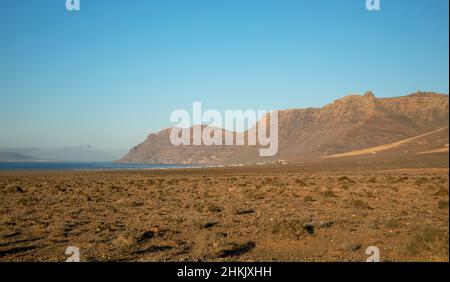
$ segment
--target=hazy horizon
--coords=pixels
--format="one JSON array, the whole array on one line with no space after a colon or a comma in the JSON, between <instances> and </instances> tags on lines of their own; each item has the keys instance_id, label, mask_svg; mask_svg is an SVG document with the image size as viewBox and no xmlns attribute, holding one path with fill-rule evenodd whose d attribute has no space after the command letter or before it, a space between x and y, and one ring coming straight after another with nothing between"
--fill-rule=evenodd
<instances>
[{"instance_id":1,"label":"hazy horizon","mask_svg":"<svg viewBox=\"0 0 450 282\"><path fill-rule=\"evenodd\" d=\"M143 141L148 134L173 125L169 121L170 113L177 109L191 110L193 101L201 101L206 109L279 109L320 107L343 96L372 90L377 97L403 96L416 91L432 91L448 94L448 30L448 1L403 0L399 1L383 1L381 11L367 11L363 0L339 2L309 1L159 1L116 1L110 2L98 1L82 1L81 11L67 12L63 1L11 1L0 10L0 37L4 43L0 45L0 148L62 148L86 143L101 151L127 150Z\"/></svg>"},{"instance_id":2,"label":"hazy horizon","mask_svg":"<svg viewBox=\"0 0 450 282\"><path fill-rule=\"evenodd\" d=\"M89 149L80 147L66 148L47 148L43 147L39 148L33 147L0 147L0 153L16 153L21 154L28 157L32 157L38 160L61 161L86 161L105 162L114 161L119 159L125 155L130 149L114 150L104 150L96 148L91 148Z\"/></svg>"}]
</instances>

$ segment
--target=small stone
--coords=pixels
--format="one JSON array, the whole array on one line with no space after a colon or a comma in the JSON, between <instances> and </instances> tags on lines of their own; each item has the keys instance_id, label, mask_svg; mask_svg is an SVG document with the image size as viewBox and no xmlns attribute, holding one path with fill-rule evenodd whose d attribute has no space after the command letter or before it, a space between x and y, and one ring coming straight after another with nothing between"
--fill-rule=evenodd
<instances>
[{"instance_id":1,"label":"small stone","mask_svg":"<svg viewBox=\"0 0 450 282\"><path fill-rule=\"evenodd\" d=\"M154 238L154 232L152 231L147 231L143 233L137 240L137 242L141 243L142 242L146 241L146 240Z\"/></svg>"},{"instance_id":2,"label":"small stone","mask_svg":"<svg viewBox=\"0 0 450 282\"><path fill-rule=\"evenodd\" d=\"M208 229L213 227L219 223L217 222L208 222L204 224L201 224L200 227L202 229Z\"/></svg>"},{"instance_id":3,"label":"small stone","mask_svg":"<svg viewBox=\"0 0 450 282\"><path fill-rule=\"evenodd\" d=\"M346 251L356 251L360 249L361 249L362 245L359 243L346 243L344 244L343 245L343 249Z\"/></svg>"},{"instance_id":4,"label":"small stone","mask_svg":"<svg viewBox=\"0 0 450 282\"><path fill-rule=\"evenodd\" d=\"M313 235L315 233L315 229L313 224L306 224L305 223L304 228L309 235Z\"/></svg>"},{"instance_id":5,"label":"small stone","mask_svg":"<svg viewBox=\"0 0 450 282\"><path fill-rule=\"evenodd\" d=\"M224 258L228 257L232 257L241 255L250 251L256 247L256 243L252 241L248 241L248 242L242 244L234 243L230 243L231 247L226 249L221 250L218 256Z\"/></svg>"},{"instance_id":6,"label":"small stone","mask_svg":"<svg viewBox=\"0 0 450 282\"><path fill-rule=\"evenodd\" d=\"M239 209L241 210L237 210L236 214L239 215L250 214L255 212L255 210L253 209Z\"/></svg>"}]
</instances>

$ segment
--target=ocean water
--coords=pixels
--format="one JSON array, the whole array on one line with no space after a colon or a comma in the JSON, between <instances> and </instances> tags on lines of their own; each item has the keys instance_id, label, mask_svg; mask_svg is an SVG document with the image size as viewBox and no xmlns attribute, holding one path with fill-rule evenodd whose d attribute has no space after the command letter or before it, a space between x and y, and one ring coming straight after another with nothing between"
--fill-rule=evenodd
<instances>
[{"instance_id":1,"label":"ocean water","mask_svg":"<svg viewBox=\"0 0 450 282\"><path fill-rule=\"evenodd\" d=\"M7 171L28 170L32 171L53 170L125 170L148 169L157 169L178 168L182 168L195 167L191 165L175 165L153 164L140 164L124 163L102 162L62 162L54 161L52 162L0 162L0 171Z\"/></svg>"}]
</instances>

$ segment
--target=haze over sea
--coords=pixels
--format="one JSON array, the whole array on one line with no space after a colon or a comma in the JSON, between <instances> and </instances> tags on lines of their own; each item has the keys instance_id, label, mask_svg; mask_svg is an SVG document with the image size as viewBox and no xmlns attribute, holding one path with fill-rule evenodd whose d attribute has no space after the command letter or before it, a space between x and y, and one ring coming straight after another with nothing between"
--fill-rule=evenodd
<instances>
[{"instance_id":1,"label":"haze over sea","mask_svg":"<svg viewBox=\"0 0 450 282\"><path fill-rule=\"evenodd\" d=\"M79 162L41 161L37 161L33 162L0 162L0 171L32 171L55 170L124 170L147 169L158 169L181 168L194 167L191 165L176 165L154 164L141 164L125 163L103 162Z\"/></svg>"}]
</instances>

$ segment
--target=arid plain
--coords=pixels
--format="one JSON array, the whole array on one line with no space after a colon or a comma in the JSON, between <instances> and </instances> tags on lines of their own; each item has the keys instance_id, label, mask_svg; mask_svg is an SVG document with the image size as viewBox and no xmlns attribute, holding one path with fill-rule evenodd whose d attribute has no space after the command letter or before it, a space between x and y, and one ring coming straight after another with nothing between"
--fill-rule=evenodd
<instances>
[{"instance_id":1,"label":"arid plain","mask_svg":"<svg viewBox=\"0 0 450 282\"><path fill-rule=\"evenodd\" d=\"M379 248L381 261L448 261L448 228L449 224L448 203L448 152L422 155L418 159L379 157L324 160L282 165L172 170L63 172L0 172L0 261L64 261L66 247L75 246L81 250L81 261L366 261L366 248L373 245Z\"/></svg>"},{"instance_id":2,"label":"arid plain","mask_svg":"<svg viewBox=\"0 0 450 282\"><path fill-rule=\"evenodd\" d=\"M280 144L278 157L262 162L255 158L255 149L247 146L228 148L209 146L177 147L168 143L167 130L151 135L142 143L133 148L121 161L137 163L174 163L216 165L211 167L185 169L106 171L0 172L0 261L65 261L65 249L71 246L79 248L82 261L366 261L366 248L373 246L378 248L381 261L449 261L449 183L448 174L449 162L448 95L418 92L407 96L380 99L369 91L363 95L347 96L319 109L304 109L281 111L279 120ZM222 166L233 162L234 166Z\"/></svg>"}]
</instances>

